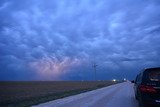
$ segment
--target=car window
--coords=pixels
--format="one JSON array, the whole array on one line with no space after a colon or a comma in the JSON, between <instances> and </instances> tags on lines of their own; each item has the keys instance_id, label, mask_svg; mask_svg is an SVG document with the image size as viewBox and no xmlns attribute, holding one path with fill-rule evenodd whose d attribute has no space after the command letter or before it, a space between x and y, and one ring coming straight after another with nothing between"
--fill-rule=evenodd
<instances>
[{"instance_id":1,"label":"car window","mask_svg":"<svg viewBox=\"0 0 160 107\"><path fill-rule=\"evenodd\" d=\"M142 78L143 74L142 72L140 75L140 80L138 81L142 82Z\"/></svg>"},{"instance_id":2,"label":"car window","mask_svg":"<svg viewBox=\"0 0 160 107\"><path fill-rule=\"evenodd\" d=\"M137 75L136 79L136 83L141 83L142 79L142 73L138 74L140 75Z\"/></svg>"},{"instance_id":3,"label":"car window","mask_svg":"<svg viewBox=\"0 0 160 107\"><path fill-rule=\"evenodd\" d=\"M152 81L160 81L160 70L155 70L157 71L153 71L149 72L148 77L149 75L149 80Z\"/></svg>"},{"instance_id":4,"label":"car window","mask_svg":"<svg viewBox=\"0 0 160 107\"><path fill-rule=\"evenodd\" d=\"M137 78L137 83L141 82L139 81L140 79L140 73Z\"/></svg>"},{"instance_id":5,"label":"car window","mask_svg":"<svg viewBox=\"0 0 160 107\"><path fill-rule=\"evenodd\" d=\"M135 81L136 84L137 82L138 76L137 74Z\"/></svg>"}]
</instances>

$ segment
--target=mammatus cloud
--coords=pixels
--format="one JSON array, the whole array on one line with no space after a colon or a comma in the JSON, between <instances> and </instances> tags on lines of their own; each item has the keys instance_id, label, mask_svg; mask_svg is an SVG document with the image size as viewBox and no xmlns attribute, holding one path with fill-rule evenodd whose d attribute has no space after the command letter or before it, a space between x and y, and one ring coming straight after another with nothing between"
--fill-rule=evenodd
<instances>
[{"instance_id":1,"label":"mammatus cloud","mask_svg":"<svg viewBox=\"0 0 160 107\"><path fill-rule=\"evenodd\" d=\"M76 59L71 59L68 57L66 57L61 60L59 60L55 57L45 57L43 58L38 60L34 62L31 62L29 65L30 67L36 71L37 71L37 75L40 76L42 77L40 78L49 79L47 80L51 79L51 80L55 79L55 80L57 79L58 81L59 77L60 76L64 74L69 71L70 71L70 68L78 66L81 64L81 60L74 58Z\"/></svg>"},{"instance_id":2,"label":"mammatus cloud","mask_svg":"<svg viewBox=\"0 0 160 107\"><path fill-rule=\"evenodd\" d=\"M151 0L146 1L140 0L133 0L135 1L127 0L122 1L114 0L82 0L78 1L72 0L64 0L60 1L56 0L48 0L47 2L43 0L29 0L25 1L17 0L13 1L3 0L0 3L0 60L0 80L61 80L66 79L75 80L84 79L92 79L93 70L92 67L92 63L95 62L99 65L97 69L99 79L112 79L112 77L118 78L120 79L126 77L133 78L141 68L147 67L160 66L160 60L159 56L160 52L160 47L159 43L160 37L160 12L156 11L160 9L160 2Z\"/></svg>"}]
</instances>

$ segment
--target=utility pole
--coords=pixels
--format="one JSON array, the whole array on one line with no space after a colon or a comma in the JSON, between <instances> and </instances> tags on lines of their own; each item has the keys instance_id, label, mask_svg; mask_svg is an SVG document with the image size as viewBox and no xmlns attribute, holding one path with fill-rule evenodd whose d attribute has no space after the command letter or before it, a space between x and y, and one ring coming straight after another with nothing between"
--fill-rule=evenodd
<instances>
[{"instance_id":1,"label":"utility pole","mask_svg":"<svg viewBox=\"0 0 160 107\"><path fill-rule=\"evenodd\" d=\"M95 62L93 65L94 72L95 80L95 82L97 78L96 77L96 68L98 65L97 66Z\"/></svg>"}]
</instances>

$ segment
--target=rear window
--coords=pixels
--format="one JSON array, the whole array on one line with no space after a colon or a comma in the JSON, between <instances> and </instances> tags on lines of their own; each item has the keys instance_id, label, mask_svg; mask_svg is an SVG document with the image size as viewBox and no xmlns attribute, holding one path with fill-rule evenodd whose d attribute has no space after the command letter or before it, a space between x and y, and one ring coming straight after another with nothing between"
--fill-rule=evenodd
<instances>
[{"instance_id":1,"label":"rear window","mask_svg":"<svg viewBox=\"0 0 160 107\"><path fill-rule=\"evenodd\" d=\"M150 82L151 81L160 81L160 70L154 70L156 71L150 71L148 74Z\"/></svg>"}]
</instances>

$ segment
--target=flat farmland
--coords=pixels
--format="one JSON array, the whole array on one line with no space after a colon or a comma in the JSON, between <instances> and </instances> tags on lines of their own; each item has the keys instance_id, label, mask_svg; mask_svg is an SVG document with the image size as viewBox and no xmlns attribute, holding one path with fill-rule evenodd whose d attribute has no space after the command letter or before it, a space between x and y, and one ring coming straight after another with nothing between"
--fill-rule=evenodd
<instances>
[{"instance_id":1,"label":"flat farmland","mask_svg":"<svg viewBox=\"0 0 160 107\"><path fill-rule=\"evenodd\" d=\"M116 83L118 82L106 81L18 81L14 82L10 81L11 82L0 82L0 106L23 106L25 107L30 106L36 104L42 103L47 101L54 100L60 98L66 97L72 95L77 94L88 91L103 87L111 85Z\"/></svg>"}]
</instances>

